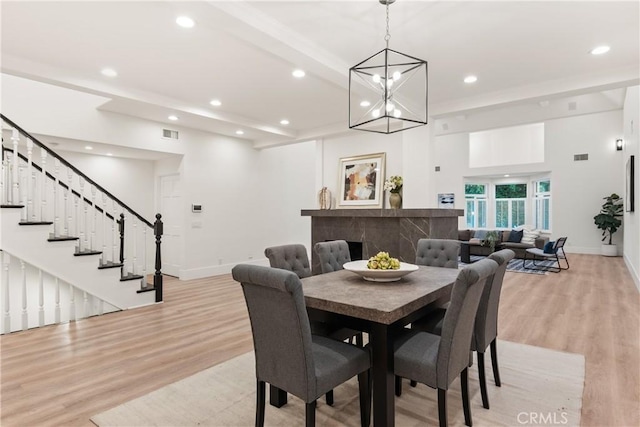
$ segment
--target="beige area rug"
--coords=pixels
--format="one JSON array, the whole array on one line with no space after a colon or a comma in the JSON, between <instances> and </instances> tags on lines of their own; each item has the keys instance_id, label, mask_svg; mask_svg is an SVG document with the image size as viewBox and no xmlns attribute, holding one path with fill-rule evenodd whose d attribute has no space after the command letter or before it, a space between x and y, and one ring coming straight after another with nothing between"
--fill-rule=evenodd
<instances>
[{"instance_id":1,"label":"beige area rug","mask_svg":"<svg viewBox=\"0 0 640 427\"><path fill-rule=\"evenodd\" d=\"M502 387L494 386L490 357L485 357L491 410L482 408L476 364L470 369L470 394L474 426L579 425L585 369L584 356L515 343L500 341L498 345ZM92 417L92 421L99 426L253 426L255 417L255 386L254 355L250 352ZM408 427L438 424L437 405L437 392L421 384L412 389L405 379L402 396L396 399L396 426ZM357 380L355 378L335 389L335 403L333 407L327 406L322 397L318 402L316 422L318 426L360 426ZM304 424L304 403L290 394L288 404L279 409L266 405L266 426L296 426ZM459 384L457 379L448 394L449 423L453 426L464 426Z\"/></svg>"}]
</instances>

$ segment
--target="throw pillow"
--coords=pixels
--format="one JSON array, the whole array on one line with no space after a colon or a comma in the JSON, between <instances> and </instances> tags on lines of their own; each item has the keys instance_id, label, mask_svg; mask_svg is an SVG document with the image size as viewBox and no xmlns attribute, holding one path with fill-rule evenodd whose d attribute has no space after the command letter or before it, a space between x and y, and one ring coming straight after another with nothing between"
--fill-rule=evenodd
<instances>
[{"instance_id":1,"label":"throw pillow","mask_svg":"<svg viewBox=\"0 0 640 427\"><path fill-rule=\"evenodd\" d=\"M535 241L539 236L541 231L537 230L530 230L524 229L523 232L523 236L521 240L521 243L526 244L535 245Z\"/></svg>"},{"instance_id":2,"label":"throw pillow","mask_svg":"<svg viewBox=\"0 0 640 427\"><path fill-rule=\"evenodd\" d=\"M474 238L477 239L481 240L485 240L488 231L486 230L476 230L474 234Z\"/></svg>"},{"instance_id":3,"label":"throw pillow","mask_svg":"<svg viewBox=\"0 0 640 427\"><path fill-rule=\"evenodd\" d=\"M458 240L463 241L469 241L472 235L472 234L471 230L467 230L459 230L458 233Z\"/></svg>"},{"instance_id":4,"label":"throw pillow","mask_svg":"<svg viewBox=\"0 0 640 427\"><path fill-rule=\"evenodd\" d=\"M508 242L516 243L520 243L522 241L523 235L523 230L511 230L511 231L508 238Z\"/></svg>"},{"instance_id":5,"label":"throw pillow","mask_svg":"<svg viewBox=\"0 0 640 427\"><path fill-rule=\"evenodd\" d=\"M555 243L554 241L549 241L544 245L543 252L548 254L552 254L555 253L554 247Z\"/></svg>"}]
</instances>

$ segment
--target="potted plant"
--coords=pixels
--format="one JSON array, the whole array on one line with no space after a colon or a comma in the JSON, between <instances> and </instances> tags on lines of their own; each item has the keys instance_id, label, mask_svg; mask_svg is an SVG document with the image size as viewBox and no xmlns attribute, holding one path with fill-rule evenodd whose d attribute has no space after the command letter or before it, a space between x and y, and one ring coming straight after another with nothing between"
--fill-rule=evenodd
<instances>
[{"instance_id":1,"label":"potted plant","mask_svg":"<svg viewBox=\"0 0 640 427\"><path fill-rule=\"evenodd\" d=\"M602 241L608 240L608 242L602 244L602 255L609 256L617 256L617 245L612 243L612 236L622 224L622 220L618 218L623 217L623 199L619 197L616 193L614 193L604 198L605 202L602 206L600 213L594 216L594 222L599 229L603 230L602 235Z\"/></svg>"},{"instance_id":2,"label":"potted plant","mask_svg":"<svg viewBox=\"0 0 640 427\"><path fill-rule=\"evenodd\" d=\"M496 243L501 241L501 233L498 231L493 230L488 232L487 233L485 237L485 241L484 239L481 244L484 246L486 242L489 246L492 253L495 251Z\"/></svg>"}]
</instances>

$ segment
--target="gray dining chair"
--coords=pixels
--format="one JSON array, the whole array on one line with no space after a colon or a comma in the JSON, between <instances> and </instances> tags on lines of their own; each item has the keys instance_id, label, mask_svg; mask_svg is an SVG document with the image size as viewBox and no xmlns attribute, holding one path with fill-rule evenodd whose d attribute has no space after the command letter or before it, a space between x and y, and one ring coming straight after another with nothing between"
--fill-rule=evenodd
<instances>
[{"instance_id":1,"label":"gray dining chair","mask_svg":"<svg viewBox=\"0 0 640 427\"><path fill-rule=\"evenodd\" d=\"M501 383L498 365L497 350L497 331L499 303L505 273L509 261L515 257L515 252L509 249L504 249L489 255L489 258L498 264L495 274L487 280L480 302L476 316L471 348L477 355L480 387L483 406L486 410L490 408L485 377L484 356L486 349L490 347L493 372L496 386L500 387ZM413 323L412 328L440 335L446 311L442 309L437 309L423 318Z\"/></svg>"},{"instance_id":2,"label":"gray dining chair","mask_svg":"<svg viewBox=\"0 0 640 427\"><path fill-rule=\"evenodd\" d=\"M416 264L419 265L450 268L458 268L458 259L460 251L460 242L456 240L440 239L419 239L416 248Z\"/></svg>"},{"instance_id":3,"label":"gray dining chair","mask_svg":"<svg viewBox=\"0 0 640 427\"><path fill-rule=\"evenodd\" d=\"M308 277L312 275L309 259L305 245L299 244L289 244L287 245L275 246L266 248L264 252L265 255L269 260L271 267L283 269L296 273L299 278Z\"/></svg>"},{"instance_id":4,"label":"gray dining chair","mask_svg":"<svg viewBox=\"0 0 640 427\"><path fill-rule=\"evenodd\" d=\"M249 314L253 338L256 363L257 392L256 411L256 427L264 426L265 410L265 382L303 399L306 405L306 427L315 426L316 399L356 375L359 383L361 426L369 426L371 408L370 375L371 359L368 348L364 348L312 334L306 308L301 281L295 273L269 267L241 264L232 269L232 277L241 284Z\"/></svg>"},{"instance_id":5,"label":"gray dining chair","mask_svg":"<svg viewBox=\"0 0 640 427\"><path fill-rule=\"evenodd\" d=\"M266 248L264 252L269 260L271 267L285 270L293 272L300 278L310 277L312 273L305 245L299 244L289 244L287 245L275 246ZM327 337L338 341L351 340L356 336L356 342L361 348L363 345L363 338L361 332L329 324L325 322L315 321L311 321L311 330L313 334ZM278 406L282 404L281 402L286 402L286 393L275 390L272 386L272 392L280 394L278 398L273 398L273 403L277 402ZM334 404L334 398L333 391L331 390L326 393L326 403L330 406Z\"/></svg>"},{"instance_id":6,"label":"gray dining chair","mask_svg":"<svg viewBox=\"0 0 640 427\"><path fill-rule=\"evenodd\" d=\"M397 377L408 378L427 385L438 390L438 405L440 427L447 426L447 410L446 395L451 384L459 375L461 382L462 396L465 424L471 427L472 421L468 391L468 371L471 342L476 314L486 282L496 271L497 263L490 259L483 259L461 270L453 286L450 304L443 319L441 336L414 329L404 329L394 344L394 370Z\"/></svg>"},{"instance_id":7,"label":"gray dining chair","mask_svg":"<svg viewBox=\"0 0 640 427\"><path fill-rule=\"evenodd\" d=\"M314 245L314 249L319 258L321 270L323 274L335 271L342 270L345 263L351 261L351 258L348 243L344 240L334 240L336 241L319 242Z\"/></svg>"}]
</instances>

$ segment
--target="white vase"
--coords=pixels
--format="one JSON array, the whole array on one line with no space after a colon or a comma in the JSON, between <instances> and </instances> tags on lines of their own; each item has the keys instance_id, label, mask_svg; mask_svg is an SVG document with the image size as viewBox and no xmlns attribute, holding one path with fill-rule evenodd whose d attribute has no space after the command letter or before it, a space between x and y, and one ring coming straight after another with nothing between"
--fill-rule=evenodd
<instances>
[{"instance_id":1,"label":"white vase","mask_svg":"<svg viewBox=\"0 0 640 427\"><path fill-rule=\"evenodd\" d=\"M601 247L601 253L603 256L607 256L614 257L618 255L617 246L616 244L602 244Z\"/></svg>"}]
</instances>

